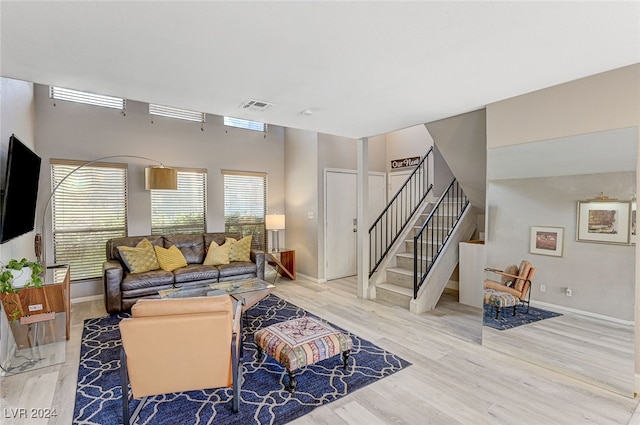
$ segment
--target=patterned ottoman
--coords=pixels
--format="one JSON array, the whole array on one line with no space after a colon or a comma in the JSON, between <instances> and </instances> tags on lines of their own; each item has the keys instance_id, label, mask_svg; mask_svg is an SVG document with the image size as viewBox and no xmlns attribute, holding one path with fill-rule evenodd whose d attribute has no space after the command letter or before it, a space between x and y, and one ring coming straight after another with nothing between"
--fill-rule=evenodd
<instances>
[{"instance_id":1,"label":"patterned ottoman","mask_svg":"<svg viewBox=\"0 0 640 425\"><path fill-rule=\"evenodd\" d=\"M496 311L495 316L496 320L498 318L501 308L506 307L513 307L513 316L517 315L516 314L516 309L520 302L519 298L507 292L499 291L492 289L484 289L484 303L490 305L495 308Z\"/></svg>"},{"instance_id":2,"label":"patterned ottoman","mask_svg":"<svg viewBox=\"0 0 640 425\"><path fill-rule=\"evenodd\" d=\"M343 333L316 319L309 317L303 317L278 323L259 330L254 335L254 340L258 348L258 361L262 358L263 351L275 359L287 370L289 377L289 384L286 389L290 392L296 391L297 382L294 374L295 370L305 366L314 364L320 361L342 353L343 366L346 370L349 355L353 345L351 338Z\"/></svg>"}]
</instances>

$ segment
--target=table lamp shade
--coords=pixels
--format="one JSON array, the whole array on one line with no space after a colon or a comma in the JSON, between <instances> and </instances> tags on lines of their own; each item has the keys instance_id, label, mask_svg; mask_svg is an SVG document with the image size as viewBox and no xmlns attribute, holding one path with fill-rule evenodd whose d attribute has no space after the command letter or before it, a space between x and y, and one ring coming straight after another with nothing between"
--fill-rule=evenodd
<instances>
[{"instance_id":1,"label":"table lamp shade","mask_svg":"<svg viewBox=\"0 0 640 425\"><path fill-rule=\"evenodd\" d=\"M265 220L265 226L267 230L281 230L285 229L285 215L271 214L273 215L266 215Z\"/></svg>"},{"instance_id":2,"label":"table lamp shade","mask_svg":"<svg viewBox=\"0 0 640 425\"><path fill-rule=\"evenodd\" d=\"M177 190L177 169L160 166L154 166L145 168L145 190Z\"/></svg>"}]
</instances>

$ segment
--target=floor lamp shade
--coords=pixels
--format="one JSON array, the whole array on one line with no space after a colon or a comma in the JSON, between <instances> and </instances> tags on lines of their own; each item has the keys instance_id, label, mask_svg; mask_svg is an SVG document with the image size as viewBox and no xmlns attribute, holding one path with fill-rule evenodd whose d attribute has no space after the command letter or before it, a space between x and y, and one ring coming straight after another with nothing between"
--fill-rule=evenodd
<instances>
[{"instance_id":1,"label":"floor lamp shade","mask_svg":"<svg viewBox=\"0 0 640 425\"><path fill-rule=\"evenodd\" d=\"M279 246L278 231L285 229L285 215L271 214L273 215L266 215L265 220L265 229L272 231L272 249L276 251L279 250Z\"/></svg>"},{"instance_id":2,"label":"floor lamp shade","mask_svg":"<svg viewBox=\"0 0 640 425\"><path fill-rule=\"evenodd\" d=\"M177 169L160 166L154 166L145 168L145 190L177 190Z\"/></svg>"}]
</instances>

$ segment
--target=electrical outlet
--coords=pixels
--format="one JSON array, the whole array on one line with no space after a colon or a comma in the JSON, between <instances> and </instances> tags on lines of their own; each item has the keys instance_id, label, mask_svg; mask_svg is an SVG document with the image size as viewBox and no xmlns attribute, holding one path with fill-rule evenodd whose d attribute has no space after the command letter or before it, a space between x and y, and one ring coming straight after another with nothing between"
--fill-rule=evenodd
<instances>
[{"instance_id":1,"label":"electrical outlet","mask_svg":"<svg viewBox=\"0 0 640 425\"><path fill-rule=\"evenodd\" d=\"M545 292L546 290L546 286L545 284L541 284L540 287L540 292Z\"/></svg>"},{"instance_id":2,"label":"electrical outlet","mask_svg":"<svg viewBox=\"0 0 640 425\"><path fill-rule=\"evenodd\" d=\"M571 297L572 295L572 290L570 288L566 288L565 293L565 294L567 297Z\"/></svg>"}]
</instances>

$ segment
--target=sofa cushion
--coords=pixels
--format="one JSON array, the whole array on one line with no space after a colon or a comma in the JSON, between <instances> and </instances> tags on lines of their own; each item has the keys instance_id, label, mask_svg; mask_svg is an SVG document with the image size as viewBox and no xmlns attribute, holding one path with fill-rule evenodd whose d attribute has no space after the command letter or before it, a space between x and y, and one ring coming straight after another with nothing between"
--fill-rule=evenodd
<instances>
[{"instance_id":1,"label":"sofa cushion","mask_svg":"<svg viewBox=\"0 0 640 425\"><path fill-rule=\"evenodd\" d=\"M138 243L144 239L148 239L153 246L164 246L164 240L162 236L158 235L151 235L147 236L140 236L126 237L114 238L107 241L106 246L107 261L111 260L122 261L118 248L120 246L135 247Z\"/></svg>"},{"instance_id":2,"label":"sofa cushion","mask_svg":"<svg viewBox=\"0 0 640 425\"><path fill-rule=\"evenodd\" d=\"M168 248L171 246L176 246L182 253L188 264L202 264L205 257L205 248L204 239L202 234L180 234L176 235L169 235L164 237L164 248Z\"/></svg>"},{"instance_id":3,"label":"sofa cushion","mask_svg":"<svg viewBox=\"0 0 640 425\"><path fill-rule=\"evenodd\" d=\"M208 249L206 257L203 263L205 265L216 265L229 264L229 250L231 245L227 243L222 244L224 245L219 245L214 241L212 241Z\"/></svg>"},{"instance_id":4,"label":"sofa cushion","mask_svg":"<svg viewBox=\"0 0 640 425\"><path fill-rule=\"evenodd\" d=\"M243 237L241 234L233 233L220 232L216 233L204 233L204 239L205 249L209 247L212 241L215 241L219 245L223 245L225 242L227 237L233 238L237 240Z\"/></svg>"},{"instance_id":5,"label":"sofa cushion","mask_svg":"<svg viewBox=\"0 0 640 425\"><path fill-rule=\"evenodd\" d=\"M227 277L244 275L251 274L255 275L257 270L256 264L250 261L245 262L230 262L229 264L217 266L220 274L220 279Z\"/></svg>"},{"instance_id":6,"label":"sofa cushion","mask_svg":"<svg viewBox=\"0 0 640 425\"><path fill-rule=\"evenodd\" d=\"M193 264L174 270L175 282L178 287L187 282L202 281L211 281L216 282L218 281L219 273L218 269L214 266L209 266L197 264Z\"/></svg>"},{"instance_id":7,"label":"sofa cushion","mask_svg":"<svg viewBox=\"0 0 640 425\"><path fill-rule=\"evenodd\" d=\"M231 262L238 261L245 262L250 260L251 241L252 237L251 235L248 235L239 240L232 238L226 238L225 244L230 244L229 253L229 259Z\"/></svg>"},{"instance_id":8,"label":"sofa cushion","mask_svg":"<svg viewBox=\"0 0 640 425\"><path fill-rule=\"evenodd\" d=\"M176 246L172 246L166 249L161 247L154 247L160 266L163 270L170 272L179 268L187 266L187 262L184 256L180 250Z\"/></svg>"},{"instance_id":9,"label":"sofa cushion","mask_svg":"<svg viewBox=\"0 0 640 425\"><path fill-rule=\"evenodd\" d=\"M160 268L154 249L151 243L148 239L144 238L134 247L122 246L118 246L117 249L123 262L131 273L139 273L157 269Z\"/></svg>"},{"instance_id":10,"label":"sofa cushion","mask_svg":"<svg viewBox=\"0 0 640 425\"><path fill-rule=\"evenodd\" d=\"M120 284L120 288L122 292L127 298L135 295L140 295L157 293L158 289L164 289L173 287L174 279L174 273L159 269L157 270L133 274L131 273L125 272L122 282Z\"/></svg>"}]
</instances>

